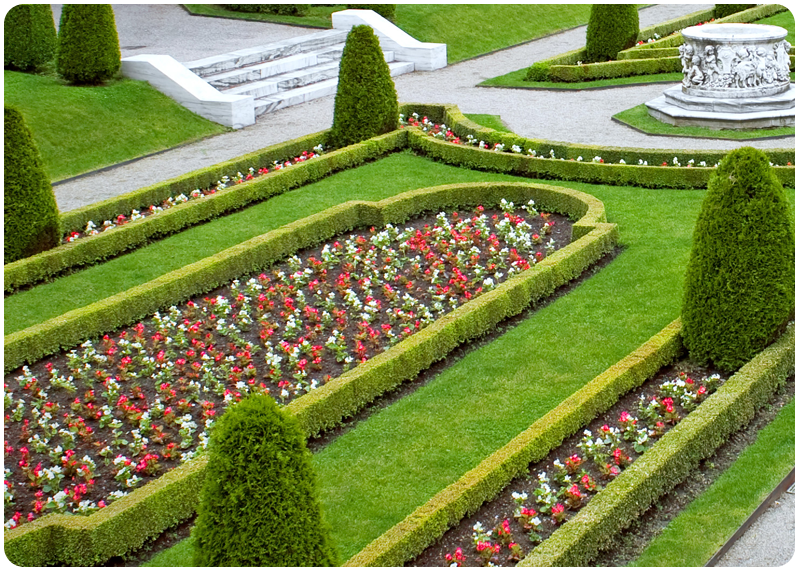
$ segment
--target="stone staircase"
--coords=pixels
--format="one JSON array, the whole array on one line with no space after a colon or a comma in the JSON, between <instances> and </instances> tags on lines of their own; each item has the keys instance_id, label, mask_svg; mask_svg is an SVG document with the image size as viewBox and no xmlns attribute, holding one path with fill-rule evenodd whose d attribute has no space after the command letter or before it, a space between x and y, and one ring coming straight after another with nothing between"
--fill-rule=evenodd
<instances>
[{"instance_id":1,"label":"stone staircase","mask_svg":"<svg viewBox=\"0 0 800 571\"><path fill-rule=\"evenodd\" d=\"M336 94L339 66L348 31L334 29L194 61L182 64L222 94L253 96L256 116L310 100ZM413 61L395 61L394 51L384 51L384 57L388 64L392 76L412 72L416 69Z\"/></svg>"}]
</instances>

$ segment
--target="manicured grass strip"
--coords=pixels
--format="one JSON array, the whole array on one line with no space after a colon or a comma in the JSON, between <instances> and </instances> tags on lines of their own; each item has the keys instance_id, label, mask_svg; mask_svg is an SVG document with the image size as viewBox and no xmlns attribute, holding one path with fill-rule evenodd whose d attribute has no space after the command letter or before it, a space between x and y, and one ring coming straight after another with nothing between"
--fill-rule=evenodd
<instances>
[{"instance_id":1,"label":"manicured grass strip","mask_svg":"<svg viewBox=\"0 0 800 571\"><path fill-rule=\"evenodd\" d=\"M782 409L773 422L759 432L757 440L746 449L731 467L726 470L705 493L696 499L653 540L639 558L630 565L640 567L701 567L706 563L772 491L795 464L795 403L794 399Z\"/></svg>"},{"instance_id":2,"label":"manicured grass strip","mask_svg":"<svg viewBox=\"0 0 800 571\"><path fill-rule=\"evenodd\" d=\"M666 73L599 80L571 83L562 82L530 81L524 81L528 67L503 75L480 82L479 86L536 89L563 90L580 90L604 88L629 85L637 85L662 82L679 83L683 75L679 73Z\"/></svg>"},{"instance_id":3,"label":"manicured grass strip","mask_svg":"<svg viewBox=\"0 0 800 571\"><path fill-rule=\"evenodd\" d=\"M787 30L787 35L785 39L793 46L795 45L795 20L791 11L788 10L763 19L759 20L753 23L765 25L772 25L779 26Z\"/></svg>"},{"instance_id":4,"label":"manicured grass strip","mask_svg":"<svg viewBox=\"0 0 800 571\"><path fill-rule=\"evenodd\" d=\"M674 126L660 121L649 114L646 105L642 104L612 116L618 121L649 134L672 136L727 139L740 140L756 139L768 137L795 136L795 127L782 127L758 129L740 130L727 129L723 130L717 130L701 127Z\"/></svg>"},{"instance_id":5,"label":"manicured grass strip","mask_svg":"<svg viewBox=\"0 0 800 571\"><path fill-rule=\"evenodd\" d=\"M324 180L278 196L236 213L192 228L106 262L18 293L5 299L4 325L6 335L136 286L287 223L349 200L378 200L417 188L458 182L531 181L520 177L471 171L440 164L403 152L358 168L339 173Z\"/></svg>"},{"instance_id":6,"label":"manicured grass strip","mask_svg":"<svg viewBox=\"0 0 800 571\"><path fill-rule=\"evenodd\" d=\"M125 79L109 81L106 85L94 87L70 86L52 76L27 74L4 70L4 87L5 103L17 107L22 111L43 159L45 168L52 181L64 179L75 175L231 130L196 115L142 81Z\"/></svg>"},{"instance_id":7,"label":"manicured grass strip","mask_svg":"<svg viewBox=\"0 0 800 571\"><path fill-rule=\"evenodd\" d=\"M238 12L225 9L218 5L206 4L183 4L189 13L200 16L220 17L234 19L268 22L306 27L331 28L331 13L345 9L345 5L311 5L305 16L297 16L261 13Z\"/></svg>"},{"instance_id":8,"label":"manicured grass strip","mask_svg":"<svg viewBox=\"0 0 800 571\"><path fill-rule=\"evenodd\" d=\"M490 128L500 132L512 132L503 122L499 115L483 114L464 114L468 119L480 125L480 126Z\"/></svg>"}]
</instances>

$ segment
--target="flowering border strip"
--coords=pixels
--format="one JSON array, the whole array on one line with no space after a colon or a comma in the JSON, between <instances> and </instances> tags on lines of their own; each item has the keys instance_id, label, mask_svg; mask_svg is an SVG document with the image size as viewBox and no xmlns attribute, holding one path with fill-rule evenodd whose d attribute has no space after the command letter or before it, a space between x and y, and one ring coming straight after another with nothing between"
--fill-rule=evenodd
<instances>
[{"instance_id":1,"label":"flowering border strip","mask_svg":"<svg viewBox=\"0 0 800 571\"><path fill-rule=\"evenodd\" d=\"M142 245L152 239L173 234L188 227L313 182L339 171L354 167L379 156L405 148L407 135L404 131L395 131L323 155L312 160L270 173L219 191L202 199L180 204L158 214L130 222L122 226L60 246L4 266L4 287L6 292L40 281L73 267L88 265ZM275 156L282 156L301 147L311 149L310 144L324 139L327 131L259 151L149 187L70 212L61 219L66 230L85 227L87 220L101 220L114 217L121 212L150 203L158 203L188 188L204 188L210 186L225 173L247 170L250 166L261 164Z\"/></svg>"},{"instance_id":2,"label":"flowering border strip","mask_svg":"<svg viewBox=\"0 0 800 571\"><path fill-rule=\"evenodd\" d=\"M613 542L615 535L629 525L661 496L687 477L690 471L704 458L708 457L733 433L749 423L759 407L763 406L794 369L795 346L794 325L777 341L744 366L716 392L592 499L580 512L530 553L519 565L526 566L586 566L599 550Z\"/></svg>"},{"instance_id":3,"label":"flowering border strip","mask_svg":"<svg viewBox=\"0 0 800 571\"><path fill-rule=\"evenodd\" d=\"M478 465L432 498L345 563L344 566L401 566L407 561L418 555L442 536L447 529L456 525L464 517L476 512L483 503L492 499L515 478L526 472L530 464L543 458L553 449L583 426L615 404L622 395L643 383L661 368L677 359L683 349L679 339L680 321L676 320L626 357L595 378Z\"/></svg>"},{"instance_id":4,"label":"flowering border strip","mask_svg":"<svg viewBox=\"0 0 800 571\"><path fill-rule=\"evenodd\" d=\"M85 337L90 323L96 327L104 314L113 312L115 307L128 305L130 322L148 299L157 298L165 305L187 298L180 285L197 282L213 290L212 280L226 281L247 272L242 262L264 264L356 226L397 223L426 210L448 206L498 202L503 198L519 201L532 198L550 210L581 218L573 225L573 242L529 269L505 281L495 289L471 301L373 359L292 402L287 409L297 416L306 434L314 434L326 426L333 426L373 396L398 385L425 366L443 357L453 346L487 332L505 317L518 313L531 303L580 274L585 268L613 248L618 240L617 226L606 223L603 202L580 191L536 184L516 183L468 183L418 189L375 203L351 201L283 227L119 295L51 320L52 331ZM38 566L49 564L85 565L102 562L140 547L146 539L193 515L205 472L205 457L200 456L89 516L49 515L6 532L4 544L6 555L18 566ZM82 319L86 310L95 315Z\"/></svg>"},{"instance_id":5,"label":"flowering border strip","mask_svg":"<svg viewBox=\"0 0 800 571\"><path fill-rule=\"evenodd\" d=\"M673 157L670 164L717 163L730 151L654 149L592 146L525 138L483 127L466 118L455 105L404 104L402 112L425 115L432 121L446 124L450 130L465 140L469 136L484 140L488 149L483 149L445 141L414 129L410 129L409 146L416 151L446 163L475 169L502 172L520 176L580 181L590 183L635 186L650 188L706 188L710 176L714 169L710 167L666 166L665 157ZM794 162L795 149L763 149L776 165ZM782 185L793 188L795 184L795 166L773 166ZM490 149L502 144L504 151L517 146L522 152L498 152ZM582 161L582 157L592 157L602 154L603 162ZM524 155L526 149L533 149L539 156ZM646 162L653 166L641 165L638 161Z\"/></svg>"}]
</instances>

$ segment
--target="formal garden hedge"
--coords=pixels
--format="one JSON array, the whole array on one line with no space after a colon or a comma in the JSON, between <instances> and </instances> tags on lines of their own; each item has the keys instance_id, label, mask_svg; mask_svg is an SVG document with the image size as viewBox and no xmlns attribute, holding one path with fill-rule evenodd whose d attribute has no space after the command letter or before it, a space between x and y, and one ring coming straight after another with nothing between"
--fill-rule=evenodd
<instances>
[{"instance_id":1,"label":"formal garden hedge","mask_svg":"<svg viewBox=\"0 0 800 571\"><path fill-rule=\"evenodd\" d=\"M733 433L749 423L755 413L794 370L794 330L792 326L782 338L747 364L720 389L593 498L583 509L519 563L524 566L588 566L594 556L661 496L684 479L700 460L710 455ZM680 340L681 322L676 320L627 357L597 377L527 429L370 544L347 562L346 566L401 566L421 553L465 517L476 512L484 502L491 500L516 477L526 474L530 464L543 458L563 441L610 407L625 393L638 387L664 366L676 360L685 351Z\"/></svg>"},{"instance_id":2,"label":"formal garden hedge","mask_svg":"<svg viewBox=\"0 0 800 571\"><path fill-rule=\"evenodd\" d=\"M482 127L466 118L455 105L405 103L399 109L406 117L415 112L438 123L444 123L464 139L469 135L493 145L500 142L509 151L515 144L524 150L534 149L539 157L487 150L444 142L410 129L400 129L345 148L325 153L318 158L229 187L213 195L173 207L169 210L75 242L59 246L47 252L4 266L4 287L6 293L53 277L66 270L95 263L194 225L315 181L332 174L407 148L448 164L507 173L534 178L570 180L602 184L639 186L651 188L706 188L714 164L722 160L727 151L717 151L607 147L531 139ZM144 188L66 213L60 219L65 233L83 229L88 222L110 219L121 213L146 207L195 189L212 187L222 177L292 157L326 141L328 130L264 149ZM775 165L774 170L783 186L794 187L794 167L795 149L766 149L766 153ZM602 156L604 163L591 162L595 156ZM693 160L695 167L675 166L674 161L686 166ZM552 149L556 160L546 159ZM701 160L708 164L707 168L700 167Z\"/></svg>"},{"instance_id":3,"label":"formal garden hedge","mask_svg":"<svg viewBox=\"0 0 800 571\"><path fill-rule=\"evenodd\" d=\"M616 61L589 63L590 59L585 48L575 50L532 64L526 75L526 81L575 82L664 73L681 72L682 66L677 54L667 50L676 48L683 43L683 38L679 31L687 27L712 19L714 15L714 10L704 10L641 30L638 37L644 43L618 52ZM717 20L716 23L740 23L751 22L787 10L784 6L776 4L768 4L745 10ZM661 38L654 41L648 41L657 37ZM794 69L793 58L791 64Z\"/></svg>"},{"instance_id":4,"label":"formal garden hedge","mask_svg":"<svg viewBox=\"0 0 800 571\"><path fill-rule=\"evenodd\" d=\"M398 223L422 212L459 205L496 204L503 198L519 203L532 199L550 210L578 218L573 227L573 242L492 290L458 308L421 331L312 392L293 401L286 407L297 419L307 437L334 426L382 394L430 366L460 344L490 332L501 321L516 314L569 281L614 248L618 239L617 226L605 223L605 209L600 201L579 191L526 183L468 183L413 190L376 203L351 201L287 225L120 294L5 337L5 371L114 328L128 324L164 306L175 304L248 272L262 268L300 249L355 227ZM46 564L91 565L139 548L146 540L194 514L207 460L202 455L90 516L49 515L5 533L5 553L14 564L37 567Z\"/></svg>"}]
</instances>

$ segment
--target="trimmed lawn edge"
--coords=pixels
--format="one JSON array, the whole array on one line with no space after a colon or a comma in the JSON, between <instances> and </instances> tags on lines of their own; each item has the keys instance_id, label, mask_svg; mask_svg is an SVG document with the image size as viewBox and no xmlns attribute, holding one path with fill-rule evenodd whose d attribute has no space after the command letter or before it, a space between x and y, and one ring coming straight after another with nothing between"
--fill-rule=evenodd
<instances>
[{"instance_id":1,"label":"trimmed lawn edge","mask_svg":"<svg viewBox=\"0 0 800 571\"><path fill-rule=\"evenodd\" d=\"M615 535L627 527L662 495L682 481L703 458L707 457L733 433L749 422L757 410L794 369L794 325L790 327L782 337L744 366L715 393L592 499L588 505L519 563L523 566L586 566L601 548L609 546Z\"/></svg>"},{"instance_id":2,"label":"trimmed lawn edge","mask_svg":"<svg viewBox=\"0 0 800 571\"><path fill-rule=\"evenodd\" d=\"M160 303L169 305L187 297L182 282L211 284L211 278L197 273L207 270L214 275L215 264L228 258L234 260L225 269L235 277L244 273L236 258L279 259L298 249L351 228L401 221L428 209L454 205L499 202L500 198L519 200L533 197L555 211L582 217L573 226L573 242L526 271L507 280L497 288L469 302L389 350L289 404L287 409L297 417L307 436L335 424L383 392L403 382L448 353L453 347L479 336L578 275L615 246L619 235L616 225L605 223L605 211L601 201L584 193L569 189L522 183L468 183L419 189L377 202L350 201L265 234L137 288L46 322L51 344L72 345L64 338L85 338L110 326L97 324L120 308L129 312L128 318L138 315L153 293L163 288ZM140 547L146 540L194 514L205 471L205 459L202 455L90 516L49 515L5 533L4 540L5 555L19 566L38 566L46 564L86 565L98 563ZM26 342L36 351L36 334L25 329ZM87 308L92 311L91 325L80 318ZM139 294L139 303L128 298L133 290ZM6 368L9 361L9 337L6 337ZM262 256L253 256L255 250L262 250Z\"/></svg>"},{"instance_id":3,"label":"trimmed lawn edge","mask_svg":"<svg viewBox=\"0 0 800 571\"><path fill-rule=\"evenodd\" d=\"M530 464L544 457L554 448L584 425L616 403L620 396L640 385L661 368L677 359L682 350L679 334L681 321L676 320L626 357L594 379L459 479L438 493L426 503L371 543L343 565L355 567L376 566L400 566L418 555L464 517L473 513L485 502L493 498L516 477L525 472Z\"/></svg>"}]
</instances>

